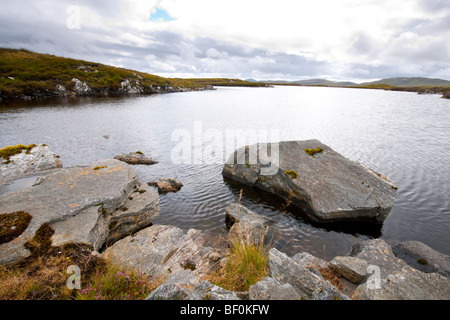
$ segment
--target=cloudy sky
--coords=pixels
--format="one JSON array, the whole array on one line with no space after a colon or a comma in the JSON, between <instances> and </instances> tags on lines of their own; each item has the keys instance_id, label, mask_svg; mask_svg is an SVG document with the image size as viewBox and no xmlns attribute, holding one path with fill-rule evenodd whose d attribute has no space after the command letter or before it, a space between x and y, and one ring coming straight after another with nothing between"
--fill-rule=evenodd
<instances>
[{"instance_id":1,"label":"cloudy sky","mask_svg":"<svg viewBox=\"0 0 450 320\"><path fill-rule=\"evenodd\" d=\"M139 0L135 1L117 0L68 0L10 1L0 0L0 47L24 48L34 51L98 62L169 77L215 77L294 80L316 78L325 78L333 80L350 80L359 82L397 76L420 76L450 79L450 0L225 0Z\"/></svg>"}]
</instances>

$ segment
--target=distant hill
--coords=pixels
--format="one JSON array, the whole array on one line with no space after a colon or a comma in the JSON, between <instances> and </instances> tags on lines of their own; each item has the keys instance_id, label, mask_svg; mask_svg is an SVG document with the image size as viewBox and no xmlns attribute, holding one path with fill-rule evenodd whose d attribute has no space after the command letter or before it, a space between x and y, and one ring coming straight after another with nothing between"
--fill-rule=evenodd
<instances>
[{"instance_id":1,"label":"distant hill","mask_svg":"<svg viewBox=\"0 0 450 320\"><path fill-rule=\"evenodd\" d=\"M382 79L377 81L361 83L360 85L370 85L383 84L392 86L397 87L422 87L426 86L435 87L450 87L450 81L439 79L434 78L414 77L395 77L391 78Z\"/></svg>"},{"instance_id":2,"label":"distant hill","mask_svg":"<svg viewBox=\"0 0 450 320\"><path fill-rule=\"evenodd\" d=\"M138 94L150 94L154 93L199 90L206 89L206 85L200 84L182 79L166 78L141 72L81 60L59 57L53 55L37 53L26 50L0 48L0 100L5 99L26 99L67 96L96 96Z\"/></svg>"}]
</instances>

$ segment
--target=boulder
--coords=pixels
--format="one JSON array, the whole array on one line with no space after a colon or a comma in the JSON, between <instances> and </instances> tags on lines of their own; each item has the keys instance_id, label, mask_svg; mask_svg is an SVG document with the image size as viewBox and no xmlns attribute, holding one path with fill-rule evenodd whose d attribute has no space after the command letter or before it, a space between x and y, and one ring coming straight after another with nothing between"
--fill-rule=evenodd
<instances>
[{"instance_id":1,"label":"boulder","mask_svg":"<svg viewBox=\"0 0 450 320\"><path fill-rule=\"evenodd\" d=\"M282 284L289 283L296 291L300 295L301 299L314 300L348 300L349 298L343 294L334 286L330 282L325 280L294 261L285 254L273 248L269 252L268 261L269 275L277 280Z\"/></svg>"},{"instance_id":2,"label":"boulder","mask_svg":"<svg viewBox=\"0 0 450 320\"><path fill-rule=\"evenodd\" d=\"M207 246L214 241L204 232L193 229L186 231L174 226L160 225L154 225L140 231L133 235L126 237L110 246L104 251L103 256L118 264L149 274L157 278L163 278L186 269L191 269L198 278L209 272L216 262L210 259L211 254L217 250Z\"/></svg>"},{"instance_id":3,"label":"boulder","mask_svg":"<svg viewBox=\"0 0 450 320\"><path fill-rule=\"evenodd\" d=\"M160 194L162 194L170 192L178 192L181 188L183 185L181 182L175 179L171 178L161 178L157 180L159 181L153 182L149 182L148 185L157 187Z\"/></svg>"},{"instance_id":4,"label":"boulder","mask_svg":"<svg viewBox=\"0 0 450 320\"><path fill-rule=\"evenodd\" d=\"M285 141L271 144L263 143L243 147L235 151L224 166L222 173L224 177L232 180L264 190L286 200L300 208L314 220L324 222L357 220L381 223L386 218L392 207L398 190L393 183L383 175L372 170L360 163L349 160L317 140L306 141ZM267 151L270 145L270 155Z\"/></svg>"},{"instance_id":5,"label":"boulder","mask_svg":"<svg viewBox=\"0 0 450 320\"><path fill-rule=\"evenodd\" d=\"M289 283L282 284L274 278L266 277L250 287L249 292L249 299L252 300L300 300L301 296L297 292Z\"/></svg>"},{"instance_id":6,"label":"boulder","mask_svg":"<svg viewBox=\"0 0 450 320\"><path fill-rule=\"evenodd\" d=\"M225 223L229 231L229 242L231 243L235 240L240 240L257 245L263 244L269 227L274 222L270 219L260 215L237 203L231 203L226 211Z\"/></svg>"},{"instance_id":7,"label":"boulder","mask_svg":"<svg viewBox=\"0 0 450 320\"><path fill-rule=\"evenodd\" d=\"M39 144L32 148L22 150L22 152L10 157L8 161L0 158L0 183L7 180L18 178L25 175L36 173L52 169L62 168L62 163L58 155L52 152L46 144Z\"/></svg>"},{"instance_id":8,"label":"boulder","mask_svg":"<svg viewBox=\"0 0 450 320\"><path fill-rule=\"evenodd\" d=\"M148 225L152 219L159 215L159 197L153 190L139 183L136 173L129 165L117 160L110 159L97 162L87 166L80 166L65 168L40 178L29 188L0 197L0 213L10 213L20 211L27 212L32 218L28 226L21 236L0 245L0 264L15 262L32 254L23 246L26 242L32 239L38 229L45 224L51 227L54 231L51 241L54 246L70 243L84 243L92 246L92 250L99 250L108 239L117 239ZM143 197L134 197L137 190L147 190L143 193L136 193ZM128 212L123 210L125 203L129 208ZM137 201L135 206L132 201Z\"/></svg>"},{"instance_id":9,"label":"boulder","mask_svg":"<svg viewBox=\"0 0 450 320\"><path fill-rule=\"evenodd\" d=\"M158 162L153 160L153 159L146 157L142 152L138 151L136 152L132 152L127 154L123 154L115 156L114 159L116 159L127 163L132 165L136 165L140 164L145 165L150 165L158 163Z\"/></svg>"},{"instance_id":10,"label":"boulder","mask_svg":"<svg viewBox=\"0 0 450 320\"><path fill-rule=\"evenodd\" d=\"M418 241L405 241L407 242L402 242L393 247L392 247L394 255L406 262L410 266L423 272L430 273L434 272L446 277L450 277L450 257L441 253Z\"/></svg>"}]
</instances>

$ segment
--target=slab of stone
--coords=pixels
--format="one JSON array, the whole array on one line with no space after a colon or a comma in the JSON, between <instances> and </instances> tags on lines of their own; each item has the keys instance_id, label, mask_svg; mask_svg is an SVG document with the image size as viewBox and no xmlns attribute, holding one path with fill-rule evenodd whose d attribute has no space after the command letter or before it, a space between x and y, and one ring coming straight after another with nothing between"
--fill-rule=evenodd
<instances>
[{"instance_id":1,"label":"slab of stone","mask_svg":"<svg viewBox=\"0 0 450 320\"><path fill-rule=\"evenodd\" d=\"M200 278L211 270L215 262L208 257L217 250L209 247L209 243L213 242L206 233L195 229L183 230L174 226L160 225L153 225L142 230L131 236L126 237L107 248L103 254L105 257L118 264L150 274L156 278L165 277L183 270L188 269L192 270L196 276Z\"/></svg>"},{"instance_id":2,"label":"slab of stone","mask_svg":"<svg viewBox=\"0 0 450 320\"><path fill-rule=\"evenodd\" d=\"M437 273L426 273L413 268L404 261L395 256L390 245L381 239L367 240L353 246L350 256L356 257L369 262L368 277L365 282L359 285L354 292L352 298L358 300L425 300L429 299L436 300L441 299L446 300L450 299L450 279Z\"/></svg>"},{"instance_id":3,"label":"slab of stone","mask_svg":"<svg viewBox=\"0 0 450 320\"><path fill-rule=\"evenodd\" d=\"M282 284L274 278L266 277L250 287L249 292L249 299L252 300L300 300L301 296L297 292L289 283Z\"/></svg>"},{"instance_id":4,"label":"slab of stone","mask_svg":"<svg viewBox=\"0 0 450 320\"><path fill-rule=\"evenodd\" d=\"M415 241L404 241L392 247L394 255L406 262L410 266L423 272L430 273L434 272L450 278L450 257L435 250L421 242Z\"/></svg>"},{"instance_id":5,"label":"slab of stone","mask_svg":"<svg viewBox=\"0 0 450 320\"><path fill-rule=\"evenodd\" d=\"M200 281L191 270L182 270L171 275L146 298L146 300L240 300L236 293L222 288L212 284L207 281Z\"/></svg>"},{"instance_id":6,"label":"slab of stone","mask_svg":"<svg viewBox=\"0 0 450 320\"><path fill-rule=\"evenodd\" d=\"M348 300L349 298L341 292L329 282L311 272L307 269L294 261L285 254L273 248L269 252L268 261L269 273L270 277L274 278L282 284L288 283L295 289L302 299L313 300Z\"/></svg>"},{"instance_id":7,"label":"slab of stone","mask_svg":"<svg viewBox=\"0 0 450 320\"><path fill-rule=\"evenodd\" d=\"M159 195L145 183L140 183L129 195L123 204L118 209L111 213L108 223L110 224L108 228L109 232L106 241L106 245L109 245L146 227L150 226L155 219L160 215L160 202Z\"/></svg>"},{"instance_id":8,"label":"slab of stone","mask_svg":"<svg viewBox=\"0 0 450 320\"><path fill-rule=\"evenodd\" d=\"M7 243L0 245L0 264L11 263L31 255L23 246L28 241L32 239L35 233L42 224L46 223L55 230L52 240L52 245L60 245L72 242L80 242L91 245L94 250L99 250L105 242L109 234L110 219L115 218L114 213L126 203L133 209L132 205L128 203L130 196L139 184L136 173L129 165L117 160L110 159L99 161L87 166L79 166L61 169L38 179L34 185L23 190L5 195L0 198L0 213L7 213L21 211L29 213L32 218L26 230L18 237ZM159 199L153 190L148 190L150 196L153 191L152 199L153 217L159 209ZM134 217L120 220L126 225L130 219L138 219L144 215L139 209ZM115 223L118 228L120 223Z\"/></svg>"},{"instance_id":9,"label":"slab of stone","mask_svg":"<svg viewBox=\"0 0 450 320\"><path fill-rule=\"evenodd\" d=\"M361 282L367 273L367 269L369 265L366 261L355 257L343 256L337 256L332 259L329 264L332 269L339 274L348 280L355 284Z\"/></svg>"},{"instance_id":10,"label":"slab of stone","mask_svg":"<svg viewBox=\"0 0 450 320\"><path fill-rule=\"evenodd\" d=\"M372 170L360 163L347 159L316 139L305 141L283 141L276 144L270 144L271 148L265 143L242 147L234 152L229 158L222 171L223 177L264 190L288 201L300 208L309 215L312 219L323 222L356 220L380 223L385 219L393 206L397 191L396 186L383 175ZM270 158L267 154L267 149L271 149Z\"/></svg>"}]
</instances>

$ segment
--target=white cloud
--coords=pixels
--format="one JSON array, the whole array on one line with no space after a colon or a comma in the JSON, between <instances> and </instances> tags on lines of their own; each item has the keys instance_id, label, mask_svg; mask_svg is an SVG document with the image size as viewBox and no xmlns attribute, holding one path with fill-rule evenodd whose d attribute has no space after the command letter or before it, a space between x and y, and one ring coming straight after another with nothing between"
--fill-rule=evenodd
<instances>
[{"instance_id":1,"label":"white cloud","mask_svg":"<svg viewBox=\"0 0 450 320\"><path fill-rule=\"evenodd\" d=\"M0 46L23 47L35 50L107 63L119 63L125 67L176 75L198 72L202 74L232 74L265 78L276 77L295 78L314 77L325 75L338 79L387 76L416 70L417 75L450 78L450 44L447 40L450 35L450 7L447 0L339 0L277 0L229 0L225 1L205 0L139 0L131 1L119 0L94 2L86 0L77 1L11 2L0 11ZM66 29L67 7L75 4L81 7L81 30L70 30ZM157 6L176 20L156 22L149 19Z\"/></svg>"}]
</instances>

